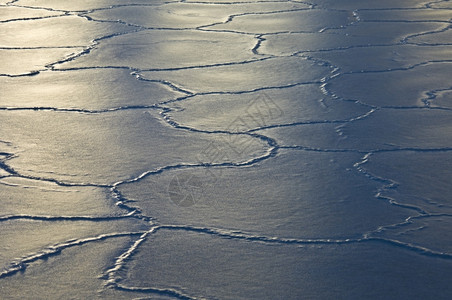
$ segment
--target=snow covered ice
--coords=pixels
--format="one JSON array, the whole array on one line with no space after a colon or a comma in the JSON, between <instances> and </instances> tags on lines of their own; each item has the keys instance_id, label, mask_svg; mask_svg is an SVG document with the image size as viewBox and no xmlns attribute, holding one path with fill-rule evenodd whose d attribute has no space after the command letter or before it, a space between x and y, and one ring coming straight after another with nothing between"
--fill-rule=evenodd
<instances>
[{"instance_id":1,"label":"snow covered ice","mask_svg":"<svg viewBox=\"0 0 452 300\"><path fill-rule=\"evenodd\" d=\"M231 1L95 0L71 1L48 0L0 0L0 299L452 299L452 81L452 5L450 1L402 0L361 1L355 0L245 0Z\"/></svg>"}]
</instances>

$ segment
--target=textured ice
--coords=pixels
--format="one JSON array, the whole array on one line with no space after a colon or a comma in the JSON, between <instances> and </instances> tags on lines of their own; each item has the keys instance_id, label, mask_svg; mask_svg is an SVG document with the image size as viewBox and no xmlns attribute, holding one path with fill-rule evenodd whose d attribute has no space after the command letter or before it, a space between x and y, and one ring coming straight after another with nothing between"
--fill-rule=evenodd
<instances>
[{"instance_id":1,"label":"textured ice","mask_svg":"<svg viewBox=\"0 0 452 300\"><path fill-rule=\"evenodd\" d=\"M373 47L362 47L345 50L338 50L326 52L311 53L307 56L323 61L332 62L334 59L334 63L343 73L354 72L370 72L412 68L417 65L432 62L440 62L449 60L452 46L425 46L421 47L414 45L405 45Z\"/></svg>"},{"instance_id":2,"label":"textured ice","mask_svg":"<svg viewBox=\"0 0 452 300\"><path fill-rule=\"evenodd\" d=\"M310 2L322 8L329 9L346 9L350 10L367 9L387 9L410 8L421 8L432 1L420 0L401 0L395 1L391 0L369 1L344 0L340 1L332 0L311 0Z\"/></svg>"},{"instance_id":3,"label":"textured ice","mask_svg":"<svg viewBox=\"0 0 452 300\"><path fill-rule=\"evenodd\" d=\"M242 94L222 95L202 95L189 98L185 101L178 102L172 105L175 110L167 114L172 120L186 126L204 129L225 130L248 131L266 127L278 126L299 123L311 123L341 120L347 120L358 117L369 111L368 107L350 102L336 100L322 92L319 84L304 84L292 87L268 90Z\"/></svg>"},{"instance_id":4,"label":"textured ice","mask_svg":"<svg viewBox=\"0 0 452 300\"><path fill-rule=\"evenodd\" d=\"M32 263L25 273L10 277L2 278L2 296L7 298L14 299L20 298L25 299L30 299L31 294L34 298L43 296L48 299L70 299L75 297L89 299L131 299L132 293L125 295L118 293L111 294L110 290L100 291L105 282L100 276L104 271L110 267L116 257L133 242L133 237L119 237L68 248L61 251L59 255L47 257L43 263L39 261ZM40 280L43 276L47 280Z\"/></svg>"},{"instance_id":5,"label":"textured ice","mask_svg":"<svg viewBox=\"0 0 452 300\"><path fill-rule=\"evenodd\" d=\"M429 258L386 243L373 242L354 244L337 244L333 242L317 245L308 242L297 245L273 243L255 243L240 239L231 239L194 232L177 231L171 232L159 231L143 245L143 248L135 257L136 263L131 262L125 282L143 290L150 286L162 288L176 288L193 297L201 295L210 299L221 293L223 299L297 299L301 297L309 299L334 298L339 294L345 298L350 299L363 297L367 299L378 299L381 294L398 295L393 298L442 298L448 289L452 266L450 261L445 261ZM437 269L445 269L443 276L437 273ZM282 281L274 280L282 277Z\"/></svg>"},{"instance_id":6,"label":"textured ice","mask_svg":"<svg viewBox=\"0 0 452 300\"><path fill-rule=\"evenodd\" d=\"M435 92L431 94L431 98L429 102L430 106L435 107L437 107L452 108L452 88L448 89L443 90L445 91L435 91Z\"/></svg>"},{"instance_id":7,"label":"textured ice","mask_svg":"<svg viewBox=\"0 0 452 300\"><path fill-rule=\"evenodd\" d=\"M426 247L439 253L450 252L452 249L452 235L449 229L452 221L451 216L431 216L426 218L421 217L413 218L402 224L388 228L387 228L380 233L375 234L376 237L383 236L388 239L392 239L416 245L420 247ZM436 232L443 232L443 239L436 239Z\"/></svg>"},{"instance_id":8,"label":"textured ice","mask_svg":"<svg viewBox=\"0 0 452 300\"><path fill-rule=\"evenodd\" d=\"M274 2L261 2L242 4L218 3L213 4L171 3L156 7L150 6L146 7L140 6L125 6L114 8L110 10L100 10L88 15L96 20L108 20L113 21L120 20L124 22L150 28L193 28L218 22L220 20L227 21L229 17L233 15L252 14L259 14L269 12L286 10L305 9L309 7L306 3Z\"/></svg>"},{"instance_id":9,"label":"textured ice","mask_svg":"<svg viewBox=\"0 0 452 300\"><path fill-rule=\"evenodd\" d=\"M287 33L275 35L266 35L259 52L263 54L280 55L290 55L294 53L331 50L341 48L361 47L373 45L384 45L396 43L408 36L421 32L428 32L444 28L444 24L438 23L400 23L395 27L393 23L387 22L367 22L358 24L344 28L327 30L321 33Z\"/></svg>"},{"instance_id":10,"label":"textured ice","mask_svg":"<svg viewBox=\"0 0 452 300\"><path fill-rule=\"evenodd\" d=\"M380 184L368 181L365 176L353 169L353 165L360 160L361 155L355 154L306 153L302 151L284 151L281 155L252 167L240 168L222 168L167 172L157 176L148 177L137 183L131 183L118 188L126 198L135 200L135 204L163 224L186 224L199 227L206 227L210 226L243 231L264 236L290 238L310 238L319 237L324 238L357 237L360 233L374 230L383 223L391 224L395 221L406 216L404 212L382 201L374 201L374 194ZM187 208L179 205L172 193L194 194L194 205ZM190 188L190 182L176 189L174 179L189 177L192 182L199 182L197 190ZM358 210L360 214L348 215L348 210ZM360 199L359 203L354 202L356 198ZM279 184L281 179L285 185Z\"/></svg>"},{"instance_id":11,"label":"textured ice","mask_svg":"<svg viewBox=\"0 0 452 300\"><path fill-rule=\"evenodd\" d=\"M10 50L0 49L0 75L12 75L33 74L41 70L45 70L46 66L56 61L62 60L72 56L83 50L82 48L59 48L50 50L40 48L42 49L18 49Z\"/></svg>"},{"instance_id":12,"label":"textured ice","mask_svg":"<svg viewBox=\"0 0 452 300\"><path fill-rule=\"evenodd\" d=\"M12 144L17 145L19 154L8 162L17 172L40 178L52 178L63 181L78 183L113 183L117 181L134 178L147 171L155 171L168 165L209 163L207 159L199 159L199 153L215 141L227 138L224 134L213 134L175 130L158 119L154 112L132 111L114 112L102 115L59 112L52 111L44 112L32 112L24 111L6 112L0 112L2 123L0 134L10 136ZM268 147L267 143L257 138L241 135L234 138L231 143L232 147L225 147L224 151L228 155L227 162L239 163L266 154ZM248 146L246 153L239 157L233 155L236 144ZM57 127L48 122L49 118L61 125Z\"/></svg>"},{"instance_id":13,"label":"textured ice","mask_svg":"<svg viewBox=\"0 0 452 300\"><path fill-rule=\"evenodd\" d=\"M361 1L357 0L235 0L152 0L89 0L73 1L47 0L0 0L0 299L446 299L450 299L452 270L451 217L452 85L449 80L452 48L450 1L402 0Z\"/></svg>"},{"instance_id":14,"label":"textured ice","mask_svg":"<svg viewBox=\"0 0 452 300\"><path fill-rule=\"evenodd\" d=\"M435 8L441 8L448 9L452 9L452 3L448 1L437 1L439 2L435 2L431 3L430 7Z\"/></svg>"},{"instance_id":15,"label":"textured ice","mask_svg":"<svg viewBox=\"0 0 452 300\"><path fill-rule=\"evenodd\" d=\"M257 131L264 135L276 139L280 145L323 151L347 151L365 152L407 150L432 151L448 151L452 146L452 125L448 112L439 110L425 110L424 109L395 109L374 111L364 118L358 119L353 122L319 122L325 124L302 124L292 127L281 127Z\"/></svg>"},{"instance_id":16,"label":"textured ice","mask_svg":"<svg viewBox=\"0 0 452 300\"><path fill-rule=\"evenodd\" d=\"M45 182L37 180L19 178L14 176L0 179L3 199L0 203L0 219L16 215L20 215L24 217L31 216L40 216L43 220L48 219L57 218L60 216L76 218L78 216L89 218L125 215L124 211L120 209L115 204L110 198L108 189L97 187L77 187L73 186L69 187L60 186L52 182Z\"/></svg>"},{"instance_id":17,"label":"textured ice","mask_svg":"<svg viewBox=\"0 0 452 300\"><path fill-rule=\"evenodd\" d=\"M448 27L447 30L444 30L428 34L413 36L406 40L410 43L412 43L422 45L422 46L427 45L435 45L444 44L451 45L452 43L452 32Z\"/></svg>"},{"instance_id":18,"label":"textured ice","mask_svg":"<svg viewBox=\"0 0 452 300\"><path fill-rule=\"evenodd\" d=\"M254 45L254 40L252 36L240 36L230 33L223 33L196 31L159 30L155 31L143 31L115 37L107 40L94 49L88 56L83 56L78 59L62 65L63 68L103 66L113 66L122 67L126 66L139 69L159 69L189 67L241 61L253 58L253 54L249 51Z\"/></svg>"},{"instance_id":19,"label":"textured ice","mask_svg":"<svg viewBox=\"0 0 452 300\"><path fill-rule=\"evenodd\" d=\"M249 62L245 64L233 64L204 68L192 68L180 70L166 71L157 71L141 72L143 78L154 80L161 80L168 81L171 77L171 81L178 86L193 92L204 93L209 92L226 93L230 93L275 87L281 87L305 83L319 82L332 71L330 68L299 57L283 57Z\"/></svg>"},{"instance_id":20,"label":"textured ice","mask_svg":"<svg viewBox=\"0 0 452 300\"><path fill-rule=\"evenodd\" d=\"M10 265L14 266L21 267L22 261L33 260L33 256L44 256L58 250L59 244L69 243L80 239L84 239L110 233L139 231L145 229L144 222L140 224L135 221L129 220L103 221L98 222L86 221L70 222L72 221L57 221L45 222L30 220L9 220L1 222L2 228L2 243L0 247L0 273L3 278L4 268L10 272Z\"/></svg>"},{"instance_id":21,"label":"textured ice","mask_svg":"<svg viewBox=\"0 0 452 300\"><path fill-rule=\"evenodd\" d=\"M452 188L449 180L452 175L452 159L448 152L408 151L391 153L393 152L373 154L363 166L366 171L380 177L384 176L392 181L396 185L397 189L388 189L383 192L383 196L389 197L399 202L419 209L432 214L450 214L452 211L452 201L449 196L452 192ZM402 171L407 173L402 175Z\"/></svg>"},{"instance_id":22,"label":"textured ice","mask_svg":"<svg viewBox=\"0 0 452 300\"><path fill-rule=\"evenodd\" d=\"M388 21L415 22L423 22L427 21L432 22L445 22L445 26L449 22L451 18L450 11L446 10L428 9L416 9L396 10L391 9L387 10L369 11L364 11L358 12L363 21L367 22L370 21Z\"/></svg>"},{"instance_id":23,"label":"textured ice","mask_svg":"<svg viewBox=\"0 0 452 300\"><path fill-rule=\"evenodd\" d=\"M129 70L107 69L89 69L87 70L76 70L68 72L43 72L30 78L24 77L0 77L0 84L2 88L2 95L0 99L0 105L11 108L48 107L79 110L100 110L117 109L121 107L134 107L143 106L148 107L159 103L177 98L186 95L173 90L163 83L140 81Z\"/></svg>"},{"instance_id":24,"label":"textured ice","mask_svg":"<svg viewBox=\"0 0 452 300\"><path fill-rule=\"evenodd\" d=\"M370 105L380 107L384 106L389 107L412 107L417 106L421 107L433 105L440 106L431 95L438 91L450 88L452 85L448 78L452 65L450 62L432 63L418 66L405 70L399 70L388 72L367 73L363 74L359 73L345 74L337 77L330 81L326 89L338 97L355 100ZM360 89L355 89L356 85L360 85Z\"/></svg>"},{"instance_id":25,"label":"textured ice","mask_svg":"<svg viewBox=\"0 0 452 300\"><path fill-rule=\"evenodd\" d=\"M340 128L340 133L346 137L343 141L344 144L355 149L369 150L388 149L450 149L452 146L452 120L448 111L435 110L410 109L406 110L392 109L384 111L380 110L372 114L368 118L352 123L346 124ZM368 134L372 131L372 135Z\"/></svg>"},{"instance_id":26,"label":"textured ice","mask_svg":"<svg viewBox=\"0 0 452 300\"><path fill-rule=\"evenodd\" d=\"M148 0L110 0L112 1L104 0L85 0L71 1L49 0L18 0L17 4L25 6L38 7L42 7L55 10L72 11L89 11L95 9L100 9L102 8L107 9L112 6L119 5L135 5L139 4L146 5L156 5L171 2L171 0L153 0L151 4Z\"/></svg>"},{"instance_id":27,"label":"textured ice","mask_svg":"<svg viewBox=\"0 0 452 300\"><path fill-rule=\"evenodd\" d=\"M61 12L55 12L42 9L43 10L18 7L6 6L2 6L0 9L0 22L12 21L24 19L30 19L47 17L54 16L58 16L64 14Z\"/></svg>"},{"instance_id":28,"label":"textured ice","mask_svg":"<svg viewBox=\"0 0 452 300\"><path fill-rule=\"evenodd\" d=\"M315 32L327 28L331 28L344 26L354 21L354 16L349 12L340 11L328 12L324 10L319 10L314 9L291 12L278 12L270 14L260 15L253 15L237 16L229 22L225 24L220 24L208 27L211 30L220 30L238 32L243 32L259 34L267 33L290 32Z\"/></svg>"},{"instance_id":29,"label":"textured ice","mask_svg":"<svg viewBox=\"0 0 452 300\"><path fill-rule=\"evenodd\" d=\"M96 23L90 22L83 18L76 16L63 16L58 18L51 18L32 20L27 20L4 23L0 23L0 47L37 47L41 46L52 47L82 47L96 39L109 34L126 32L133 29L121 24Z\"/></svg>"}]
</instances>

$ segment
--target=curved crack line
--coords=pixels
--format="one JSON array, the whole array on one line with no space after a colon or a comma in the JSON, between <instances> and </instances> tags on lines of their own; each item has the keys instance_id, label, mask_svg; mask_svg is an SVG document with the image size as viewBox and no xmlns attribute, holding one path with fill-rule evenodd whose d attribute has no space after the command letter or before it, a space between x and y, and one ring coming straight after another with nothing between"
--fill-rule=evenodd
<instances>
[{"instance_id":1,"label":"curved crack line","mask_svg":"<svg viewBox=\"0 0 452 300\"><path fill-rule=\"evenodd\" d=\"M200 299L194 298L174 289L163 289L152 287L132 287L121 284L122 278L117 274L126 267L126 263L131 259L143 242L145 242L149 235L154 234L159 230L182 231L192 232L216 236L222 238L241 240L260 243L269 244L298 245L329 245L327 244L337 245L376 242L380 242L385 243L411 251L421 255L438 257L444 259L452 259L452 253L440 252L424 247L391 239L375 237L369 237L370 233L366 234L359 238L330 239L326 238L320 239L300 239L273 237L264 236L249 234L238 231L233 231L225 229L220 229L208 227L200 227L181 225L153 225L150 230L142 234L138 240L117 259L112 268L106 271L103 278L107 279L107 284L121 290L149 293L154 293L174 296L181 299ZM400 224L411 221L409 219L417 217L410 217ZM397 226L397 224L392 224L384 227ZM381 227L372 232L381 231Z\"/></svg>"},{"instance_id":2,"label":"curved crack line","mask_svg":"<svg viewBox=\"0 0 452 300\"><path fill-rule=\"evenodd\" d=\"M442 33L448 31L450 28L451 30L452 25L448 25L443 28L435 30L425 32L417 33L406 36L399 41L402 43L408 43L409 45L409 40L417 37L434 34Z\"/></svg>"},{"instance_id":3,"label":"curved crack line","mask_svg":"<svg viewBox=\"0 0 452 300\"><path fill-rule=\"evenodd\" d=\"M65 14L57 15L48 16L36 17L30 17L11 19L6 20L2 20L1 19L0 24L5 23L15 22L22 21L43 20L42 19L58 18L63 16L67 16L67 14L63 13Z\"/></svg>"},{"instance_id":4,"label":"curved crack line","mask_svg":"<svg viewBox=\"0 0 452 300\"><path fill-rule=\"evenodd\" d=\"M134 216L130 213L126 215L112 216L48 216L28 215L22 214L16 215L12 215L0 216L0 222L4 222L14 220L22 220L45 221L83 221L100 222L117 220L133 218Z\"/></svg>"},{"instance_id":5,"label":"curved crack line","mask_svg":"<svg viewBox=\"0 0 452 300\"><path fill-rule=\"evenodd\" d=\"M85 55L89 54L101 41L109 39L115 37L134 33L142 31L141 29L137 29L135 30L122 32L118 32L110 34L97 38L92 41L91 45L87 46L81 51L64 59L53 62L46 65L45 67L50 70L54 69L56 65L58 65L66 63L74 60Z\"/></svg>"},{"instance_id":6,"label":"curved crack line","mask_svg":"<svg viewBox=\"0 0 452 300\"><path fill-rule=\"evenodd\" d=\"M56 244L45 249L39 252L32 254L21 259L17 261L12 262L4 271L0 272L0 279L2 278L11 276L19 272L25 271L28 266L35 261L42 260L61 253L65 249L86 244L88 243L101 241L106 240L112 238L132 236L141 235L143 232L127 232L125 233L117 233L103 234L98 236L79 239L74 240L70 240L66 242Z\"/></svg>"},{"instance_id":7,"label":"curved crack line","mask_svg":"<svg viewBox=\"0 0 452 300\"><path fill-rule=\"evenodd\" d=\"M303 121L285 124L278 124L265 126L245 131L251 133L263 130L277 128L291 127L294 126L304 125L327 124L349 124L349 123L365 119L378 110L374 108L372 108L372 109L365 113L348 119L338 120L321 120Z\"/></svg>"},{"instance_id":8,"label":"curved crack line","mask_svg":"<svg viewBox=\"0 0 452 300\"><path fill-rule=\"evenodd\" d=\"M197 26L196 29L201 30L206 29L204 28L212 27L218 25L224 25L229 23L233 21L234 18L239 17L253 15L267 15L274 14L291 12L306 11L312 11L312 9L310 8L297 8L299 9L294 9L278 10L267 12L249 12L237 14L233 14L229 15L225 21L216 22L206 25Z\"/></svg>"},{"instance_id":9,"label":"curved crack line","mask_svg":"<svg viewBox=\"0 0 452 300\"><path fill-rule=\"evenodd\" d=\"M275 57L271 55L267 55L266 57L246 60L242 61L237 61L217 63L212 64L198 65L187 66L183 67L163 68L139 68L127 66L86 66L78 67L60 68L51 70L51 71L58 72L71 71L82 70L105 69L123 69L132 71L132 75L138 75L144 80L148 80L146 79L141 77L140 73L143 72L158 72L175 71L182 70L199 69L216 67L227 66L239 65L246 64L263 61L275 58Z\"/></svg>"},{"instance_id":10,"label":"curved crack line","mask_svg":"<svg viewBox=\"0 0 452 300\"><path fill-rule=\"evenodd\" d=\"M392 241L391 240L391 242L392 242Z\"/></svg>"},{"instance_id":11,"label":"curved crack line","mask_svg":"<svg viewBox=\"0 0 452 300\"><path fill-rule=\"evenodd\" d=\"M377 190L375 197L386 201L390 204L399 207L415 211L418 213L423 215L428 213L420 207L410 204L403 204L398 202L393 198L388 196L382 195L389 190L395 190L399 185L397 182L387 178L385 178L375 175L368 171L363 167L369 160L370 156L374 154L374 152L369 152L362 157L361 161L354 164L354 168L360 173L366 177L373 181L378 182L383 184L383 186Z\"/></svg>"},{"instance_id":12,"label":"curved crack line","mask_svg":"<svg viewBox=\"0 0 452 300\"><path fill-rule=\"evenodd\" d=\"M421 100L427 108L446 108L439 106L440 107L434 106L436 107L431 107L432 103L433 102L434 102L437 97L439 93L446 92L452 92L452 87L446 88L432 90L425 92L425 93L427 97L422 99ZM452 110L452 108L448 108L448 110Z\"/></svg>"},{"instance_id":13,"label":"curved crack line","mask_svg":"<svg viewBox=\"0 0 452 300\"><path fill-rule=\"evenodd\" d=\"M133 256L136 252L140 245L147 240L148 235L151 235L157 231L159 227L154 225L149 230L141 234L137 240L124 252L117 258L112 267L107 270L103 275L103 277L106 281L106 286L112 287L116 289L129 292L133 292L150 293L169 296L175 297L179 299L187 299L192 300L201 299L203 298L196 298L189 296L181 291L174 289L167 288L165 289L146 287L147 288L132 287L121 284L122 278L119 277L118 274L121 270L125 268L126 263L131 260Z\"/></svg>"}]
</instances>

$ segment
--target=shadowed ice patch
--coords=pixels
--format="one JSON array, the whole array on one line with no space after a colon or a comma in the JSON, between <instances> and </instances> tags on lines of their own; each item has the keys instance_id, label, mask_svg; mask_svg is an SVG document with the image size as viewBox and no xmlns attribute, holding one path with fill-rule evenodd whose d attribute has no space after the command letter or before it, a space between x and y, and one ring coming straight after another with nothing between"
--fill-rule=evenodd
<instances>
[{"instance_id":1,"label":"shadowed ice patch","mask_svg":"<svg viewBox=\"0 0 452 300\"><path fill-rule=\"evenodd\" d=\"M396 109L392 110L379 110L372 114L367 118L351 123L346 124L338 131L346 138L342 140L342 145L361 150L396 149L404 148L413 149L447 149L452 147L452 120L449 112L436 110L423 110L419 109L399 110Z\"/></svg>"},{"instance_id":2,"label":"shadowed ice patch","mask_svg":"<svg viewBox=\"0 0 452 300\"><path fill-rule=\"evenodd\" d=\"M133 204L139 206L143 212L163 224L191 225L205 227L213 227L250 232L254 234L292 238L323 238L356 237L374 229L383 224L390 224L403 220L409 212L373 197L381 183L372 181L353 169L353 165L362 158L360 154L335 153L318 153L299 151L283 151L280 155L252 166L240 168L211 168L170 171L147 177L140 181L118 186L125 198L136 200ZM181 206L182 198L190 201ZM360 212L350 215L350 211Z\"/></svg>"},{"instance_id":3,"label":"shadowed ice patch","mask_svg":"<svg viewBox=\"0 0 452 300\"><path fill-rule=\"evenodd\" d=\"M377 22L386 21L404 21L413 22L436 21L448 23L451 18L451 12L447 10L429 9L412 9L400 10L388 9L386 10L376 10L360 11L359 14L362 20L366 22L369 21L379 21Z\"/></svg>"},{"instance_id":4,"label":"shadowed ice patch","mask_svg":"<svg viewBox=\"0 0 452 300\"><path fill-rule=\"evenodd\" d=\"M446 216L428 216L416 217L409 220L409 222L396 226L392 226L372 235L372 236L399 241L412 244L420 247L424 247L440 253L452 253L452 235L450 229L452 225L452 215Z\"/></svg>"},{"instance_id":5,"label":"shadowed ice patch","mask_svg":"<svg viewBox=\"0 0 452 300\"><path fill-rule=\"evenodd\" d=\"M21 174L43 178L51 178L68 182L87 183L111 183L121 180L134 178L147 171L156 171L169 165L173 166L206 163L206 160L198 161L198 154L215 141L230 138L228 134L211 134L175 129L157 118L158 113L131 110L101 114L89 114L46 111L0 111L2 122L0 129L0 136L10 136L12 144L18 148L17 155L7 163ZM267 154L269 147L268 143L258 138L242 135L234 135L224 149L227 155L215 163L234 163L247 161ZM234 146L247 145L246 152L236 153Z\"/></svg>"},{"instance_id":6,"label":"shadowed ice patch","mask_svg":"<svg viewBox=\"0 0 452 300\"><path fill-rule=\"evenodd\" d=\"M452 30L449 28L448 30L436 32L431 33L427 35L418 35L408 39L407 42L412 43L420 45L451 45L452 43Z\"/></svg>"},{"instance_id":7,"label":"shadowed ice patch","mask_svg":"<svg viewBox=\"0 0 452 300\"><path fill-rule=\"evenodd\" d=\"M310 53L304 55L314 58L327 61L340 68L343 73L351 72L370 72L403 69L407 69L422 63L433 62L438 62L450 60L450 54L452 50L452 46L427 46L421 47L414 45L400 45L396 46L369 47L361 48L356 48L345 50L338 50L326 52Z\"/></svg>"},{"instance_id":8,"label":"shadowed ice patch","mask_svg":"<svg viewBox=\"0 0 452 300\"><path fill-rule=\"evenodd\" d=\"M333 94L341 98L356 100L360 102L378 107L387 106L393 107L414 106L418 106L422 107L431 104L438 107L440 103L432 99L429 104L427 93L433 93L438 90L450 88L452 84L448 78L452 63L435 63L418 66L412 69L388 72L346 74L336 77L328 83L327 90Z\"/></svg>"},{"instance_id":9,"label":"shadowed ice patch","mask_svg":"<svg viewBox=\"0 0 452 300\"><path fill-rule=\"evenodd\" d=\"M450 260L440 260L408 251L403 246L397 247L381 242L354 243L323 243L309 242L298 245L252 242L244 240L217 236L186 230L161 230L144 242L124 273L122 284L141 290L155 288L176 290L192 297L214 299L219 295L224 299L371 299L430 298L445 299L445 295L450 296L449 279L452 274L452 264Z\"/></svg>"},{"instance_id":10,"label":"shadowed ice patch","mask_svg":"<svg viewBox=\"0 0 452 300\"><path fill-rule=\"evenodd\" d=\"M382 195L394 199L399 203L412 205L420 208L426 212L431 213L438 214L445 213L452 214L452 200L450 196L452 193L452 188L450 184L450 179L452 176L452 159L449 152L420 152L404 151L400 152L378 153L371 156L363 167L368 172L376 176L389 179L396 183L396 188L383 191ZM440 236L437 236L438 241L450 240Z\"/></svg>"},{"instance_id":11,"label":"shadowed ice patch","mask_svg":"<svg viewBox=\"0 0 452 300\"><path fill-rule=\"evenodd\" d=\"M389 9L400 8L419 8L424 7L427 3L431 3L433 1L425 0L400 0L396 1L392 0L367 1L345 0L338 1L336 0L311 0L310 2L323 8L330 9L352 9L350 10L359 9L383 9L385 8Z\"/></svg>"},{"instance_id":12,"label":"shadowed ice patch","mask_svg":"<svg viewBox=\"0 0 452 300\"><path fill-rule=\"evenodd\" d=\"M289 55L300 52L321 51L331 50L344 48L359 47L397 43L405 37L416 33L437 30L444 28L444 24L440 23L421 23L417 24L407 23L401 23L396 26L392 23L388 22L370 22L362 23L362 22L345 28L328 30L321 33L290 33L266 36L259 51L263 54L284 55Z\"/></svg>"}]
</instances>

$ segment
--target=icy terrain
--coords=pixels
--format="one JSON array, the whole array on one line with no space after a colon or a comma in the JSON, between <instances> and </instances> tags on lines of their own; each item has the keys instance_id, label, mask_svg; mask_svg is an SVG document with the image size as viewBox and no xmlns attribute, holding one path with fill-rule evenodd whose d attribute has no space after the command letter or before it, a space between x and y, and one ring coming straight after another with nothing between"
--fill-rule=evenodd
<instances>
[{"instance_id":1,"label":"icy terrain","mask_svg":"<svg viewBox=\"0 0 452 300\"><path fill-rule=\"evenodd\" d=\"M392 0L232 0L96 0L0 0L0 299L452 299L452 1Z\"/></svg>"}]
</instances>

